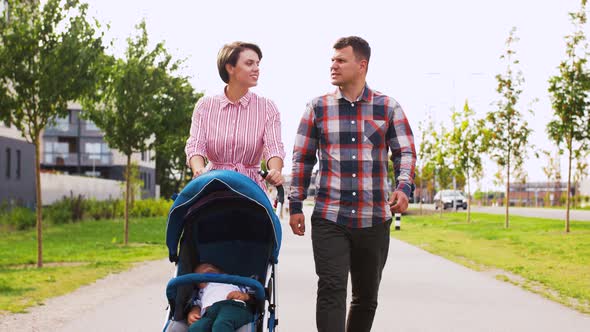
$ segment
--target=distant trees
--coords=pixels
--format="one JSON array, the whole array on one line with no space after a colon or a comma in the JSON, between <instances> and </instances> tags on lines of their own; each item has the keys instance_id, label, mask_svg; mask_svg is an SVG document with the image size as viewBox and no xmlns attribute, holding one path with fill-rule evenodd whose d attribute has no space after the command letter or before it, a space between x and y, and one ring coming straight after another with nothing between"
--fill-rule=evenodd
<instances>
[{"instance_id":1,"label":"distant trees","mask_svg":"<svg viewBox=\"0 0 590 332\"><path fill-rule=\"evenodd\" d=\"M485 150L486 139L479 122L475 117L475 113L469 106L466 100L462 111L453 111L451 118L454 126L448 134L449 149L449 153L452 157L457 173L464 174L466 178L468 206L467 222L471 221L470 217L471 207L471 195L470 180L474 177L479 177L483 170L481 155Z\"/></svg>"}]
</instances>

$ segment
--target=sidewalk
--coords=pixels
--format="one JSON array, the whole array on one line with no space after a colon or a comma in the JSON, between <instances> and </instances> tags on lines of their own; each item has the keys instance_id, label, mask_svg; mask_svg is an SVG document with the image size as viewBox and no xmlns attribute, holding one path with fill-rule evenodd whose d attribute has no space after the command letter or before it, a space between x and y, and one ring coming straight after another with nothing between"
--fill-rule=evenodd
<instances>
[{"instance_id":1,"label":"sidewalk","mask_svg":"<svg viewBox=\"0 0 590 332\"><path fill-rule=\"evenodd\" d=\"M590 317L505 282L501 282L486 274L474 271L392 238L388 260L384 273L380 291L379 305L373 328L374 332L405 331L581 331L590 331ZM315 331L315 299L316 283L311 246L309 217L312 208L306 205L306 236L297 238L292 234L287 222L283 221L283 240L280 258L279 303L280 328L284 331Z\"/></svg>"}]
</instances>

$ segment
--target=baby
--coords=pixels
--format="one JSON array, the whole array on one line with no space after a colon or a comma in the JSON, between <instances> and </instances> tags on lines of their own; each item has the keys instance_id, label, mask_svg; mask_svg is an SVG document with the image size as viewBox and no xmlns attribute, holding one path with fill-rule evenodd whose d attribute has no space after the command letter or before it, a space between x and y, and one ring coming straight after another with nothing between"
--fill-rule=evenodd
<instances>
[{"instance_id":1,"label":"baby","mask_svg":"<svg viewBox=\"0 0 590 332\"><path fill-rule=\"evenodd\" d=\"M230 284L210 282L206 283L200 283L198 294L193 298L192 307L187 317L187 321L190 326L188 332L222 332L229 331L233 332L237 329L253 320L253 314L246 305L246 301L251 299L248 288ZM208 263L202 263L197 266L194 271L196 273L223 273L218 267Z\"/></svg>"}]
</instances>

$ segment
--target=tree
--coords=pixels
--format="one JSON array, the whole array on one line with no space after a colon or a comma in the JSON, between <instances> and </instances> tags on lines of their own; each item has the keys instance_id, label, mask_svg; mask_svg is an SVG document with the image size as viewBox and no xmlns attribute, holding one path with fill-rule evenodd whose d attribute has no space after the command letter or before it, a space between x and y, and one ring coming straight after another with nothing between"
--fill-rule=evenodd
<instances>
[{"instance_id":1,"label":"tree","mask_svg":"<svg viewBox=\"0 0 590 332\"><path fill-rule=\"evenodd\" d=\"M97 73L100 69L100 58L103 53L102 34L98 33L99 26L97 22L89 23L86 17L87 5L75 0L48 0L41 9L39 1L22 1L8 0L8 15L0 16L0 108L9 111L2 114L1 119L8 125L14 125L28 142L35 145L36 217L37 241L37 267L43 267L42 205L40 175L40 141L43 130L51 120L67 115L67 102L77 100L90 93L95 85Z\"/></svg>"},{"instance_id":2,"label":"tree","mask_svg":"<svg viewBox=\"0 0 590 332\"><path fill-rule=\"evenodd\" d=\"M451 117L453 125L453 130L448 134L449 146L449 153L452 157L455 168L466 176L468 206L467 221L470 222L471 200L470 180L472 176L478 177L481 173L483 169L480 155L484 150L483 136L477 121L474 119L475 113L469 106L468 101L465 101L462 113L454 110Z\"/></svg>"},{"instance_id":3,"label":"tree","mask_svg":"<svg viewBox=\"0 0 590 332\"><path fill-rule=\"evenodd\" d=\"M586 176L588 176L589 162L590 154L590 150L586 150L585 152L580 153L576 162L576 168L573 177L574 189L572 192L576 198L577 204L574 201L574 207L576 207L580 202L581 197L579 195L579 187L582 180Z\"/></svg>"},{"instance_id":4,"label":"tree","mask_svg":"<svg viewBox=\"0 0 590 332\"><path fill-rule=\"evenodd\" d=\"M573 34L565 37L566 43L566 59L559 64L559 75L554 76L549 79L549 89L554 116L547 126L547 131L551 139L561 148L564 144L568 154L568 167L565 232L570 232L570 205L572 174L572 160L579 158L580 154L588 149L588 142L590 138L588 132L588 92L590 88L590 77L586 65L587 44L583 28L587 19L585 10L586 6L586 0L582 0L580 10L570 14L571 20L575 28Z\"/></svg>"},{"instance_id":5,"label":"tree","mask_svg":"<svg viewBox=\"0 0 590 332\"><path fill-rule=\"evenodd\" d=\"M186 163L184 150L191 123L192 111L197 101L202 95L196 93L186 77L175 77L169 76L166 81L165 93L160 98L160 111L155 114L155 123L154 127L155 135L156 167L156 180L160 187L162 197L168 197L177 192L193 177Z\"/></svg>"},{"instance_id":6,"label":"tree","mask_svg":"<svg viewBox=\"0 0 590 332\"><path fill-rule=\"evenodd\" d=\"M555 202L559 200L557 193L559 191L561 179L561 175L560 158L562 154L560 150L555 156L551 151L545 150L541 150L541 152L547 159L547 164L541 167L542 171L546 175L547 179L548 185L552 182L554 183L555 193L555 197L552 202L549 195L548 191L545 199L549 205L556 205Z\"/></svg>"},{"instance_id":7,"label":"tree","mask_svg":"<svg viewBox=\"0 0 590 332\"><path fill-rule=\"evenodd\" d=\"M522 72L514 69L519 63L515 56L513 44L519 40L515 35L517 29L513 27L506 42L507 50L499 59L506 61L507 65L506 73L496 75L497 84L497 91L500 95L500 99L497 103L498 109L487 113L486 120L488 124L489 140L486 145L491 156L505 172L505 227L509 228L509 208L510 174L511 170L521 167L527 153L528 141L531 131L527 122L523 120L523 114L516 108L522 91L520 87L524 81Z\"/></svg>"},{"instance_id":8,"label":"tree","mask_svg":"<svg viewBox=\"0 0 590 332\"><path fill-rule=\"evenodd\" d=\"M425 189L429 193L430 201L432 201L432 194L434 191L434 185L432 182L434 179L434 168L432 164L433 160L434 149L432 140L427 139L433 136L429 136L434 130L434 125L431 119L426 128L422 121L419 125L419 132L421 133L417 164L416 165L416 176L415 183L418 188L420 188L420 214L422 214L422 206L423 198L425 195Z\"/></svg>"},{"instance_id":9,"label":"tree","mask_svg":"<svg viewBox=\"0 0 590 332\"><path fill-rule=\"evenodd\" d=\"M146 151L153 147L155 122L159 120L157 114L160 110L162 95L166 92L168 72L176 69L176 65L171 60L171 56L166 52L163 43L158 43L152 50L148 50L148 37L145 22L143 21L137 25L138 35L134 38L128 38L128 44L125 59L118 59L110 58L109 64L101 79L102 83L98 86L94 95L84 101L84 116L92 120L105 134L105 139L109 146L122 152L126 157L126 166L125 177L126 181L124 223L124 244L128 244L129 228L129 213L131 157L134 152Z\"/></svg>"}]
</instances>

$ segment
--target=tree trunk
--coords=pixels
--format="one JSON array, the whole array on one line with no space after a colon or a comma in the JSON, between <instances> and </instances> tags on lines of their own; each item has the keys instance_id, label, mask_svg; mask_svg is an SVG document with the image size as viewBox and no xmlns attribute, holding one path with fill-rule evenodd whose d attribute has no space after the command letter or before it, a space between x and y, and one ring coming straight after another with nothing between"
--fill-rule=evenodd
<instances>
[{"instance_id":1,"label":"tree trunk","mask_svg":"<svg viewBox=\"0 0 590 332\"><path fill-rule=\"evenodd\" d=\"M505 197L505 228L509 228L509 206L510 200L509 196L510 188L510 155L508 158L508 163L506 164L507 170L506 186Z\"/></svg>"},{"instance_id":2,"label":"tree trunk","mask_svg":"<svg viewBox=\"0 0 590 332\"><path fill-rule=\"evenodd\" d=\"M38 137L34 139L35 151L35 173L36 195L36 220L37 242L37 267L39 268L43 267L43 250L42 241L43 243L42 230L43 225L42 222L42 199L41 192L40 169L40 143Z\"/></svg>"},{"instance_id":3,"label":"tree trunk","mask_svg":"<svg viewBox=\"0 0 590 332\"><path fill-rule=\"evenodd\" d=\"M471 196L470 185L470 181L469 172L467 172L467 184L468 190L467 197L468 205L467 218L467 222L470 223L471 221L470 217L471 207Z\"/></svg>"},{"instance_id":4,"label":"tree trunk","mask_svg":"<svg viewBox=\"0 0 590 332\"><path fill-rule=\"evenodd\" d=\"M124 245L128 245L129 225L129 210L130 190L130 186L131 182L130 180L131 154L127 155L126 176L126 185L125 198L124 221Z\"/></svg>"},{"instance_id":5,"label":"tree trunk","mask_svg":"<svg viewBox=\"0 0 590 332\"><path fill-rule=\"evenodd\" d=\"M571 184L571 180L572 158L572 146L570 142L569 152L568 165L568 179L567 186L566 211L566 215L565 232L568 233L570 232L570 200Z\"/></svg>"}]
</instances>

